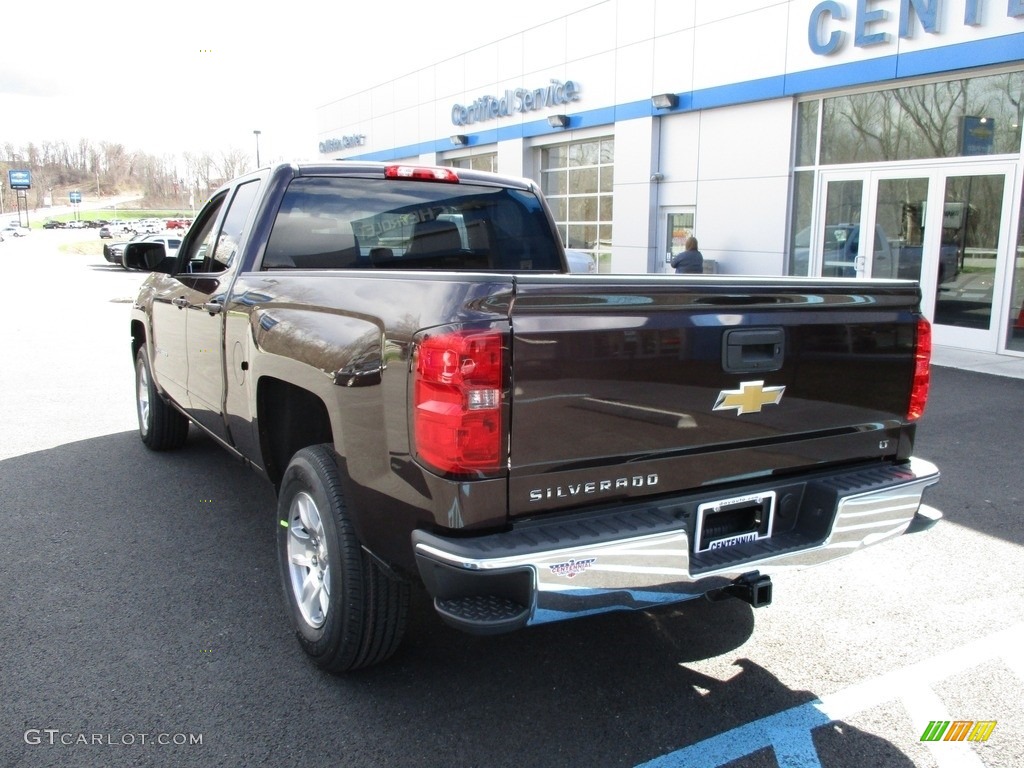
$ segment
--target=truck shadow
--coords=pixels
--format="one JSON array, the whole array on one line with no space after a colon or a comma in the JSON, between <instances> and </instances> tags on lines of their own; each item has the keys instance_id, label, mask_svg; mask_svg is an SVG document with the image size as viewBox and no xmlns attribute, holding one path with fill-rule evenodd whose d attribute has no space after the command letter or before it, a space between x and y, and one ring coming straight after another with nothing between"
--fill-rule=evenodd
<instances>
[{"instance_id":1,"label":"truck shadow","mask_svg":"<svg viewBox=\"0 0 1024 768\"><path fill-rule=\"evenodd\" d=\"M737 599L714 604L701 599L644 613L614 613L534 628L497 638L472 638L438 622L425 594L417 594L407 643L389 664L334 681L338 701L357 699L391 722L381 730L403 729L402 720L411 709L419 735L409 746L428 740L443 745L440 750L397 765L451 766L453 753L469 765L508 766L535 765L670 766L784 765L776 749L792 758L792 750L819 761L793 764L844 766L855 753L860 765L911 766L915 764L889 741L829 718L813 707L815 693L790 689L766 669L741 655L732 660L727 679L710 676L686 665L733 654L754 632L755 611ZM388 712L387 702L403 700L401 710ZM763 723L782 713L778 727Z\"/></svg>"},{"instance_id":2,"label":"truck shadow","mask_svg":"<svg viewBox=\"0 0 1024 768\"><path fill-rule=\"evenodd\" d=\"M746 757L738 765L777 765L772 749L749 724L790 709L800 714L823 766L846 765L853 754L861 765L912 765L890 742L841 723L830 723L807 708L815 693L790 689L766 669L736 653L754 632L755 613L746 603L693 601L647 613L607 614L491 638L470 637L442 624L422 591L414 591L407 640L391 662L341 678L321 673L303 656L289 630L277 573L272 489L194 429L186 449L157 455L142 449L134 432L104 436L0 461L3 535L0 550L7 574L0 609L0 644L5 650L4 688L10 722L116 734L157 729L204 734L209 748L161 748L158 759L168 764L205 766L222 759L236 765L455 766L632 766L675 754L675 765L719 765L711 750L697 763L680 750L730 743ZM0 764L79 763L95 759L89 747L29 753L19 734L0 745ZM735 656L720 679L687 667L691 662ZM105 751L108 765L138 765L138 750Z\"/></svg>"}]
</instances>

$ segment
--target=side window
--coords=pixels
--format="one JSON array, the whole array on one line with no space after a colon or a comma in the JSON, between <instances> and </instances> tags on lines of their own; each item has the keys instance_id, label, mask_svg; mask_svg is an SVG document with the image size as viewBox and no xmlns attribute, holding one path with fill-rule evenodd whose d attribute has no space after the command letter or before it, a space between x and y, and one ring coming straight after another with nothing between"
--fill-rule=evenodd
<instances>
[{"instance_id":1,"label":"side window","mask_svg":"<svg viewBox=\"0 0 1024 768\"><path fill-rule=\"evenodd\" d=\"M203 267L207 260L207 254L211 254L214 243L214 228L221 208L226 198L226 192L210 202L193 225L185 246L179 254L178 273L196 273L205 271Z\"/></svg>"},{"instance_id":2,"label":"side window","mask_svg":"<svg viewBox=\"0 0 1024 768\"><path fill-rule=\"evenodd\" d=\"M240 240L259 190L259 180L254 180L238 187L226 213L222 227L213 252L203 266L203 272L219 272L230 268L236 257Z\"/></svg>"}]
</instances>

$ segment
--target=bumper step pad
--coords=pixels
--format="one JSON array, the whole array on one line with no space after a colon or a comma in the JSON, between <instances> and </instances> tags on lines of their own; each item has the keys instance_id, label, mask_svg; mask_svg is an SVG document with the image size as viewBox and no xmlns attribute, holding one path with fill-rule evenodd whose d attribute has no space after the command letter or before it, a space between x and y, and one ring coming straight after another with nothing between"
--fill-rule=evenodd
<instances>
[{"instance_id":1,"label":"bumper step pad","mask_svg":"<svg viewBox=\"0 0 1024 768\"><path fill-rule=\"evenodd\" d=\"M496 634L505 632L525 624L529 617L530 609L508 598L489 595L477 595L467 597L443 599L439 598L434 601L435 609L444 620L457 628L479 634Z\"/></svg>"}]
</instances>

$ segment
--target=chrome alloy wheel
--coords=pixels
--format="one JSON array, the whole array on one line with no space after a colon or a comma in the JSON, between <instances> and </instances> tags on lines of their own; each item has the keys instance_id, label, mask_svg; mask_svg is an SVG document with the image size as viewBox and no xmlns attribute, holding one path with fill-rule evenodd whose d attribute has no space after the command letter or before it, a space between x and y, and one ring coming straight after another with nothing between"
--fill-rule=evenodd
<instances>
[{"instance_id":1,"label":"chrome alloy wheel","mask_svg":"<svg viewBox=\"0 0 1024 768\"><path fill-rule=\"evenodd\" d=\"M314 629L320 628L326 620L330 601L330 565L329 553L322 521L315 501L307 492L300 492L294 497L289 508L287 550L291 589L296 603L305 622Z\"/></svg>"},{"instance_id":2,"label":"chrome alloy wheel","mask_svg":"<svg viewBox=\"0 0 1024 768\"><path fill-rule=\"evenodd\" d=\"M140 430L144 438L149 430L151 412L149 378L147 367L145 364L140 362L138 365L137 388L137 404L139 419Z\"/></svg>"}]
</instances>

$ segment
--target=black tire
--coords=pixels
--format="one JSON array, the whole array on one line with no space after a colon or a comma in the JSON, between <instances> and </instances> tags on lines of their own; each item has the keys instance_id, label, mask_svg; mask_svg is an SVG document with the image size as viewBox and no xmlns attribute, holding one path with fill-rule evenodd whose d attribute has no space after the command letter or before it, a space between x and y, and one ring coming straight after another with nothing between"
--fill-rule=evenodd
<instances>
[{"instance_id":1,"label":"black tire","mask_svg":"<svg viewBox=\"0 0 1024 768\"><path fill-rule=\"evenodd\" d=\"M333 672L344 672L377 664L389 658L398 649L406 628L410 589L408 582L385 571L361 546L355 534L342 492L338 468L331 445L316 445L299 450L291 460L282 479L278 501L278 555L286 602L301 646L320 668Z\"/></svg>"},{"instance_id":2,"label":"black tire","mask_svg":"<svg viewBox=\"0 0 1024 768\"><path fill-rule=\"evenodd\" d=\"M142 442L152 450L161 451L180 448L187 440L189 425L189 419L169 404L156 389L150 367L146 345L142 345L137 353L135 369L136 389L136 408L139 424L139 431Z\"/></svg>"}]
</instances>

